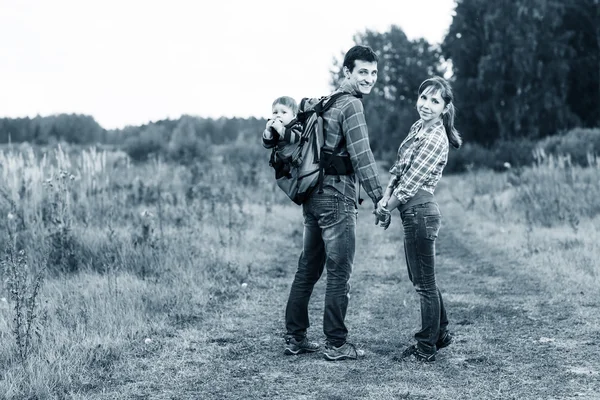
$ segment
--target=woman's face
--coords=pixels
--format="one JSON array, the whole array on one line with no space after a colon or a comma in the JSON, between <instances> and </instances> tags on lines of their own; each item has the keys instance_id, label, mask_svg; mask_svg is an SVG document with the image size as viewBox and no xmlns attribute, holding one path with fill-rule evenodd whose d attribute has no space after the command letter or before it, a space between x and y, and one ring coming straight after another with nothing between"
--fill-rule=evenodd
<instances>
[{"instance_id":1,"label":"woman's face","mask_svg":"<svg viewBox=\"0 0 600 400\"><path fill-rule=\"evenodd\" d=\"M417 110L421 119L426 122L433 121L441 117L446 105L443 99L442 99L440 90L431 86L421 92L417 101Z\"/></svg>"}]
</instances>

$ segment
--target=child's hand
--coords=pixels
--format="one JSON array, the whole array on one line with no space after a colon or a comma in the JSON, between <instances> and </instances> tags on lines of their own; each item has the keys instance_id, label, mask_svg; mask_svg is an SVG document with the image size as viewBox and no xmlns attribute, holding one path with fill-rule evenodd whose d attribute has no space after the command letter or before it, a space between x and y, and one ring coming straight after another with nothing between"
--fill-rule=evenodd
<instances>
[{"instance_id":1,"label":"child's hand","mask_svg":"<svg viewBox=\"0 0 600 400\"><path fill-rule=\"evenodd\" d=\"M281 138L283 138L285 131L285 127L280 119L275 119L272 124L271 127L276 130L280 137Z\"/></svg>"},{"instance_id":2,"label":"child's hand","mask_svg":"<svg viewBox=\"0 0 600 400\"><path fill-rule=\"evenodd\" d=\"M268 120L267 121L265 130L266 129L268 130L273 124L275 120L271 119L270 119Z\"/></svg>"}]
</instances>

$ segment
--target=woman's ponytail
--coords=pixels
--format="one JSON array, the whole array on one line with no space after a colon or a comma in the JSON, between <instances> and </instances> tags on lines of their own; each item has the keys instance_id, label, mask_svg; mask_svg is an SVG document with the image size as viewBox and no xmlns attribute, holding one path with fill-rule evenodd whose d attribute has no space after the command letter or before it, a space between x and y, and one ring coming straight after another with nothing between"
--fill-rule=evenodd
<instances>
[{"instance_id":1,"label":"woman's ponytail","mask_svg":"<svg viewBox=\"0 0 600 400\"><path fill-rule=\"evenodd\" d=\"M420 96L427 88L432 87L432 88L440 91L440 94L447 108L442 117L443 124L450 144L457 149L461 147L462 143L462 139L461 136L454 126L455 111L453 90L447 80L438 76L434 76L434 77L427 79L421 83L418 92Z\"/></svg>"},{"instance_id":2,"label":"woman's ponytail","mask_svg":"<svg viewBox=\"0 0 600 400\"><path fill-rule=\"evenodd\" d=\"M451 145L455 148L460 148L462 144L462 139L460 134L454 126L455 108L454 103L450 102L447 107L448 107L447 111L442 115L443 124L445 128L448 139Z\"/></svg>"}]
</instances>

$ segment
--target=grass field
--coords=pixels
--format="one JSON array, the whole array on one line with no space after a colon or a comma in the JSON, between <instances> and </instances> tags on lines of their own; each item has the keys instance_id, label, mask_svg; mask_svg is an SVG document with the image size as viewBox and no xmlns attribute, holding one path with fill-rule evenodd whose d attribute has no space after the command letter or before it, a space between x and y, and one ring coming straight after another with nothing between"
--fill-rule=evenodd
<instances>
[{"instance_id":1,"label":"grass field","mask_svg":"<svg viewBox=\"0 0 600 400\"><path fill-rule=\"evenodd\" d=\"M0 294L0 399L566 399L599 399L600 376L599 277L600 218L597 211L599 167L577 169L559 160L546 160L532 169L503 173L484 171L443 178L436 197L445 218L438 242L438 279L457 341L439 354L434 364L399 361L397 356L411 340L419 320L418 300L406 274L398 213L387 232L375 226L367 202L359 210L357 250L347 322L351 340L367 352L360 361L326 362L320 354L283 356L283 313L302 240L301 209L289 203L274 189L265 166L248 160L229 162L226 153L212 164L178 168L158 162L133 166L118 155L92 151L70 155L58 150L43 158L30 153L2 152L0 215L6 252ZM312 338L323 342L322 321L325 276L316 287L310 307Z\"/></svg>"}]
</instances>

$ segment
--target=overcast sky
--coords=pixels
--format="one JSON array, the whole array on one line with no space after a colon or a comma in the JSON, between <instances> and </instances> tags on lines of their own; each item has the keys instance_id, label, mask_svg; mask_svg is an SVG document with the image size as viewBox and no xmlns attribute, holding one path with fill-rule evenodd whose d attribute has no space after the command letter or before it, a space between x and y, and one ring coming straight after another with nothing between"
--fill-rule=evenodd
<instances>
[{"instance_id":1,"label":"overcast sky","mask_svg":"<svg viewBox=\"0 0 600 400\"><path fill-rule=\"evenodd\" d=\"M393 24L401 27L410 39L423 37L433 44L441 42L452 20L454 0L304 0L300 1L270 0L222 0L206 1L162 0L0 0L0 117L13 117L73 113L92 115L104 128L111 129L167 118L178 119L183 113L204 117L268 117L272 100L282 94L296 98L320 96L328 92L332 60L353 45L352 35L368 29L384 32Z\"/></svg>"}]
</instances>

